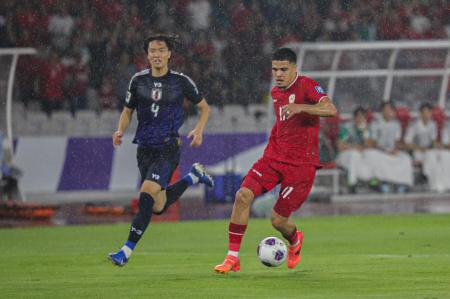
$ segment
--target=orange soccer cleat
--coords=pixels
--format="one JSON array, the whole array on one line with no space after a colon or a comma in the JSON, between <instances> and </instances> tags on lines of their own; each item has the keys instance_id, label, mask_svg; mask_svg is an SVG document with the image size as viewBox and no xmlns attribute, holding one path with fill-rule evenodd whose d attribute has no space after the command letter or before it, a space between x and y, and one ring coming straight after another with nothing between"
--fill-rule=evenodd
<instances>
[{"instance_id":1,"label":"orange soccer cleat","mask_svg":"<svg viewBox=\"0 0 450 299\"><path fill-rule=\"evenodd\" d=\"M239 257L236 257L228 254L225 258L222 264L220 264L214 267L214 271L221 274L226 274L230 271L234 271L235 272L240 270L240 261Z\"/></svg>"},{"instance_id":2,"label":"orange soccer cleat","mask_svg":"<svg viewBox=\"0 0 450 299\"><path fill-rule=\"evenodd\" d=\"M300 262L302 255L301 249L304 237L303 233L300 231L297 232L299 242L297 245L288 247L288 257L287 266L289 269L293 269Z\"/></svg>"}]
</instances>

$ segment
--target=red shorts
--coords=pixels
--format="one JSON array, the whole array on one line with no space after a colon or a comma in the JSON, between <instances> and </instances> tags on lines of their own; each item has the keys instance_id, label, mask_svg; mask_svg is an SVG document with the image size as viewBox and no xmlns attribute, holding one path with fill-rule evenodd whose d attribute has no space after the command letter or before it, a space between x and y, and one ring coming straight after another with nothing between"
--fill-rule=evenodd
<instances>
[{"instance_id":1,"label":"red shorts","mask_svg":"<svg viewBox=\"0 0 450 299\"><path fill-rule=\"evenodd\" d=\"M284 217L288 217L300 207L306 199L312 187L314 181L316 170L316 166L312 164L296 165L287 164L270 159L264 156L254 164L245 177L241 185L243 187L250 189L256 197L264 193L273 189L277 184L281 184L279 196L274 207L275 212Z\"/></svg>"}]
</instances>

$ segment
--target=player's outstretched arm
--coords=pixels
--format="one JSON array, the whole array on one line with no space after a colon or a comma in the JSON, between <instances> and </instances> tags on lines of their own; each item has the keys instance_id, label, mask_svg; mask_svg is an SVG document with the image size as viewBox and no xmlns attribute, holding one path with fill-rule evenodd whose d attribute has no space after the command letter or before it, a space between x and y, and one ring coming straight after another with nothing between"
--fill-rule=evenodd
<instances>
[{"instance_id":1,"label":"player's outstretched arm","mask_svg":"<svg viewBox=\"0 0 450 299\"><path fill-rule=\"evenodd\" d=\"M305 104L296 104L292 103L287 105L282 108L282 115L288 119L295 114L302 112L323 117L333 117L337 115L337 110L335 106L329 98L325 96L316 104L311 105Z\"/></svg>"},{"instance_id":2,"label":"player's outstretched arm","mask_svg":"<svg viewBox=\"0 0 450 299\"><path fill-rule=\"evenodd\" d=\"M132 115L134 110L127 107L124 107L124 108L120 116L119 121L118 128L116 132L115 131L112 137L113 139L113 146L115 147L119 146L122 142L121 138L122 138L124 132L129 125L131 121Z\"/></svg>"},{"instance_id":3,"label":"player's outstretched arm","mask_svg":"<svg viewBox=\"0 0 450 299\"><path fill-rule=\"evenodd\" d=\"M197 147L201 145L202 144L203 132L207 122L209 118L210 110L209 106L205 99L203 99L197 104L197 108L199 109L199 118L197 124L193 130L188 134L188 138L192 138L192 141L190 145L193 147Z\"/></svg>"}]
</instances>

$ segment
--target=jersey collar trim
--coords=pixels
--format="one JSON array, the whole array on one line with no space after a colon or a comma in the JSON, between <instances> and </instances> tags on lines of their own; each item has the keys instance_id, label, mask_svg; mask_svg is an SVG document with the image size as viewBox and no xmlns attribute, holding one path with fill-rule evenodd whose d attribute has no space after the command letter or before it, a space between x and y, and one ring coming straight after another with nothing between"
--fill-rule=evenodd
<instances>
[{"instance_id":1,"label":"jersey collar trim","mask_svg":"<svg viewBox=\"0 0 450 299\"><path fill-rule=\"evenodd\" d=\"M328 96L325 96L327 95L323 96L317 101L320 102Z\"/></svg>"},{"instance_id":2,"label":"jersey collar trim","mask_svg":"<svg viewBox=\"0 0 450 299\"><path fill-rule=\"evenodd\" d=\"M151 69L150 67L149 72L150 76L155 79L157 80L158 79L162 79L167 77L172 73L170 69L168 69L168 70L164 75L160 76L154 76L152 73Z\"/></svg>"},{"instance_id":3,"label":"jersey collar trim","mask_svg":"<svg viewBox=\"0 0 450 299\"><path fill-rule=\"evenodd\" d=\"M295 79L292 81L292 83L288 85L288 86L283 89L286 90L287 90L294 85L294 84L297 80L299 76L297 72L296 75Z\"/></svg>"}]
</instances>

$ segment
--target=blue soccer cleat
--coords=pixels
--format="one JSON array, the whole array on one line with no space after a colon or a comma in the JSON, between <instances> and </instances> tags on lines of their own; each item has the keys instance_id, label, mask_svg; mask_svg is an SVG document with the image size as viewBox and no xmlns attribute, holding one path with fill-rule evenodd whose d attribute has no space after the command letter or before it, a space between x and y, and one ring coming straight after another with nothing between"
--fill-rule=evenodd
<instances>
[{"instance_id":1,"label":"blue soccer cleat","mask_svg":"<svg viewBox=\"0 0 450 299\"><path fill-rule=\"evenodd\" d=\"M210 187L214 187L214 181L211 175L207 173L207 172L204 167L204 166L199 163L194 163L191 168L190 173L191 173L196 176L199 180L199 183L201 183L205 184Z\"/></svg>"},{"instance_id":2,"label":"blue soccer cleat","mask_svg":"<svg viewBox=\"0 0 450 299\"><path fill-rule=\"evenodd\" d=\"M128 260L128 259L125 255L125 253L121 250L120 250L116 253L112 253L108 254L108 259L114 264L121 267L127 264Z\"/></svg>"}]
</instances>

